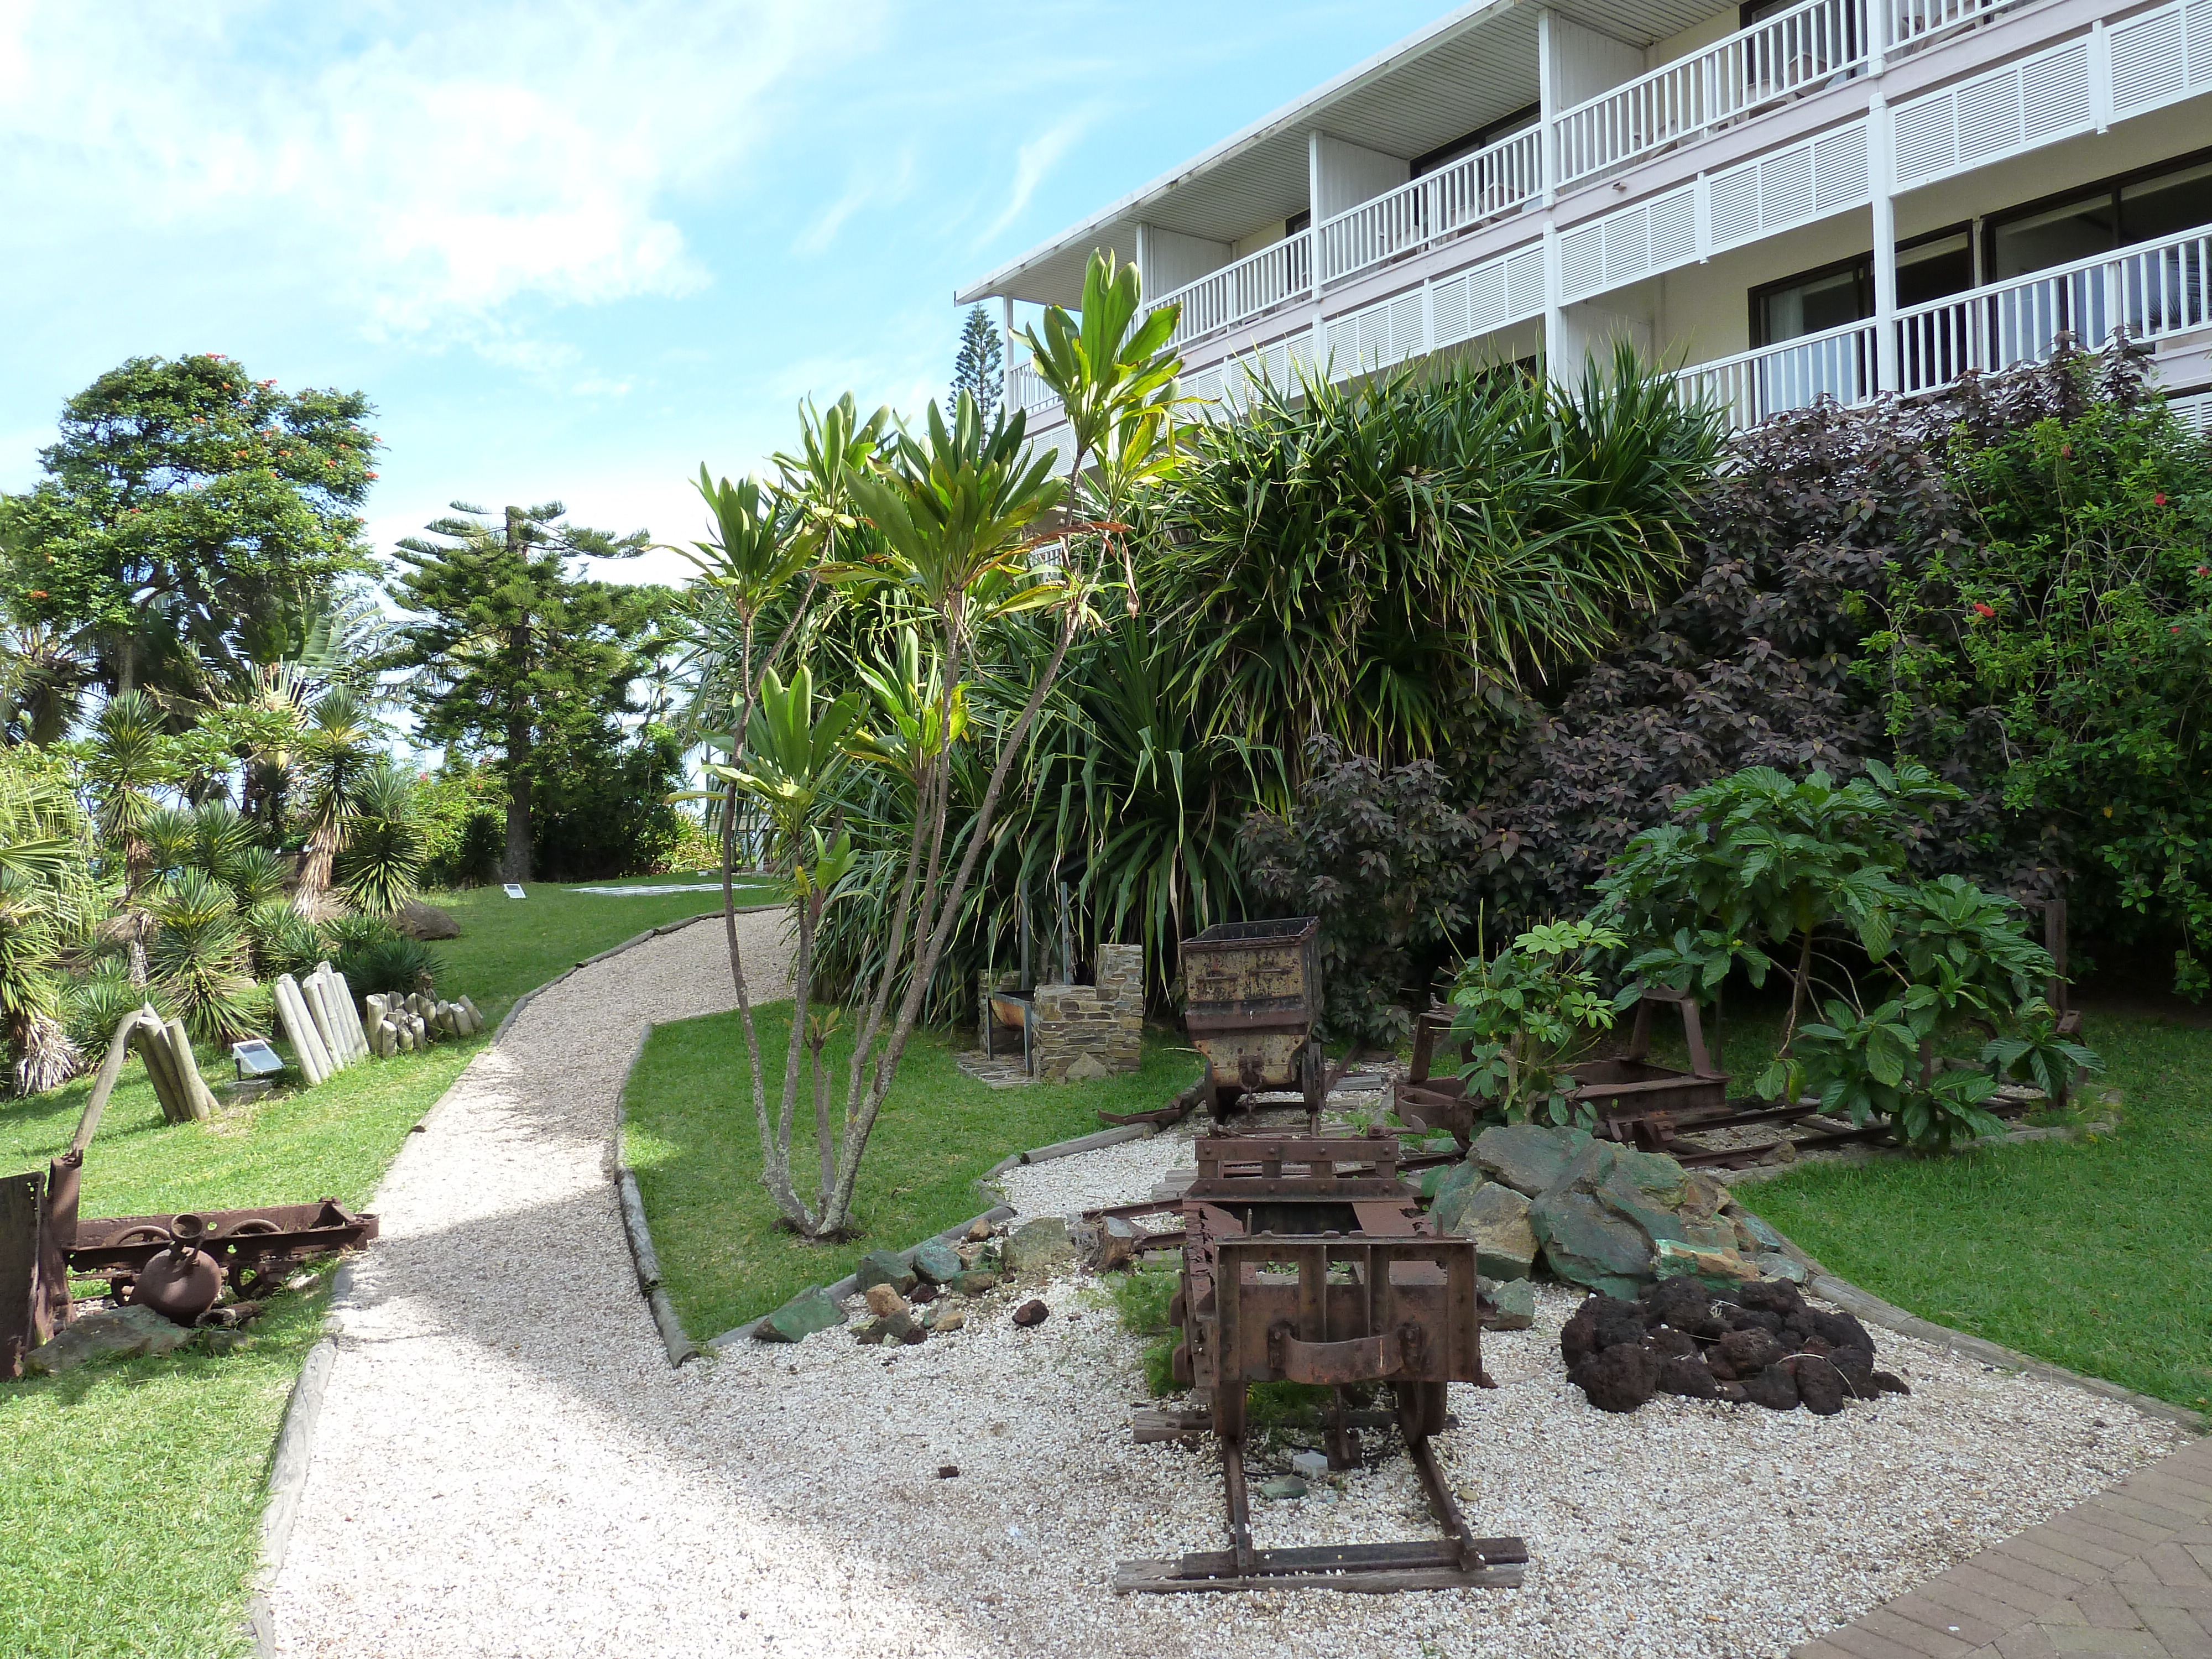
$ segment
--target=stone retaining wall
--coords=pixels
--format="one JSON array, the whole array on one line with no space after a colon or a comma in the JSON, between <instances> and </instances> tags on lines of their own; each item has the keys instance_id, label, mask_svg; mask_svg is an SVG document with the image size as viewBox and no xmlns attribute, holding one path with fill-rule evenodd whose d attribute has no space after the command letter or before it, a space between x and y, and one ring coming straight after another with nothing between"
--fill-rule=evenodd
<instances>
[{"instance_id":1,"label":"stone retaining wall","mask_svg":"<svg viewBox=\"0 0 2212 1659\"><path fill-rule=\"evenodd\" d=\"M1088 1079L1136 1071L1140 1066L1143 1003L1143 963L1140 945L1109 944L1099 948L1096 985L1038 985L1034 993L1033 1071L1040 1080L1053 1082Z\"/></svg>"}]
</instances>

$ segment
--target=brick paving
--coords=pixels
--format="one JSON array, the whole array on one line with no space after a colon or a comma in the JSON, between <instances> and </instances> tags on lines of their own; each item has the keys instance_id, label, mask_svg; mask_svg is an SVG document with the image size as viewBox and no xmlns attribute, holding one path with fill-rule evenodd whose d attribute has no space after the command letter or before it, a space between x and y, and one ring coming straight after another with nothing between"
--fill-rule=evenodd
<instances>
[{"instance_id":1,"label":"brick paving","mask_svg":"<svg viewBox=\"0 0 2212 1659\"><path fill-rule=\"evenodd\" d=\"M2043 1524L1990 1548L1850 1624L1792 1650L1792 1659L2212 1659L2212 1439L2194 1443Z\"/></svg>"}]
</instances>

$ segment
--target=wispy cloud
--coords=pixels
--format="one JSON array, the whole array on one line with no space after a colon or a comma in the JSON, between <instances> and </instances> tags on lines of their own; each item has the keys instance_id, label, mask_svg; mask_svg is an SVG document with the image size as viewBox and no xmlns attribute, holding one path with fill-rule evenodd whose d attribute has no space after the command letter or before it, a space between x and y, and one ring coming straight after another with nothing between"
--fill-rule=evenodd
<instances>
[{"instance_id":1,"label":"wispy cloud","mask_svg":"<svg viewBox=\"0 0 2212 1659\"><path fill-rule=\"evenodd\" d=\"M908 196L915 176L915 157L910 146L902 149L887 167L883 159L870 155L854 171L845 190L808 226L793 244L794 252L804 256L817 256L830 251L847 222L866 208L893 206Z\"/></svg>"},{"instance_id":2,"label":"wispy cloud","mask_svg":"<svg viewBox=\"0 0 2212 1659\"><path fill-rule=\"evenodd\" d=\"M1103 112L1095 104L1078 108L1018 149L1011 194L1000 213L975 238L975 246L980 249L992 241L1019 216L1052 170Z\"/></svg>"},{"instance_id":3,"label":"wispy cloud","mask_svg":"<svg viewBox=\"0 0 2212 1659\"><path fill-rule=\"evenodd\" d=\"M230 230L347 301L370 337L437 344L459 338L498 356L508 347L483 322L522 298L562 307L698 292L709 280L665 200L732 173L763 137L763 101L783 80L826 60L864 20L803 0L660 0L611 9L580 3L457 9L421 0L381 8L375 32L355 33L343 8L322 14L253 1L125 12L0 1L0 195L16 214L49 215L60 234Z\"/></svg>"}]
</instances>

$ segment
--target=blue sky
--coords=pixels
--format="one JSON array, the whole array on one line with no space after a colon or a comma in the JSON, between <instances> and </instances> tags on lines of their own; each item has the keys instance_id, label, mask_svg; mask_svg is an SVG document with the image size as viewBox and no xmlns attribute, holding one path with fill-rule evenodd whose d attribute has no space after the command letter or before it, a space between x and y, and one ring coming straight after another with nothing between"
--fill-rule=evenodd
<instances>
[{"instance_id":1,"label":"blue sky","mask_svg":"<svg viewBox=\"0 0 2212 1659\"><path fill-rule=\"evenodd\" d=\"M685 481L701 462L738 474L789 441L796 399L844 392L912 410L944 388L960 323L952 289L1440 14L1444 0L1284 4L1231 0L934 5L783 0L509 6L459 3L99 5L0 0L0 490L27 486L62 401L128 356L225 351L261 378L365 390L386 447L368 517L381 548L461 497L487 504L562 498L579 521L680 540L698 528ZM685 567L662 555L637 573L675 578Z\"/></svg>"}]
</instances>

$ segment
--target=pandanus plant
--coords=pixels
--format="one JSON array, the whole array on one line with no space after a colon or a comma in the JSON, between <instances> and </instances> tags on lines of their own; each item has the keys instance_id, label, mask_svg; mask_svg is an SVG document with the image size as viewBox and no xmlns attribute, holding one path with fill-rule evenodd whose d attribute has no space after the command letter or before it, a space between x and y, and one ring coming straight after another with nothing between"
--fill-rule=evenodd
<instances>
[{"instance_id":1,"label":"pandanus plant","mask_svg":"<svg viewBox=\"0 0 2212 1659\"><path fill-rule=\"evenodd\" d=\"M709 763L708 774L757 804L770 829L771 854L793 905L798 937L793 965L794 1009L780 1102L772 1122L757 1085L763 1182L787 1218L803 1218L810 1208L797 1191L791 1168L791 1143L800 1079L802 1048L811 1050L817 1147L821 1169L817 1200L832 1187L835 1142L820 1054L828 1027L804 1018L810 1006L816 939L823 913L854 863L851 837L841 830L824 836L820 819L833 806L838 781L851 763L845 742L860 714L860 699L850 691L817 705L811 673L801 665L787 684L771 668L763 673L738 763ZM761 1070L757 1042L748 1016L745 1025L757 1079Z\"/></svg>"}]
</instances>

